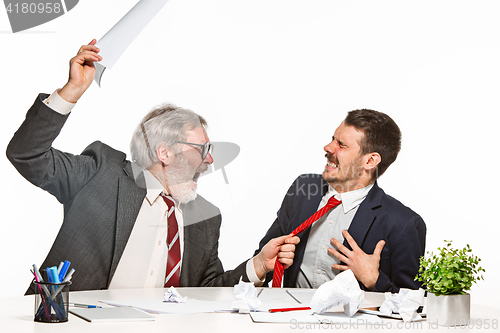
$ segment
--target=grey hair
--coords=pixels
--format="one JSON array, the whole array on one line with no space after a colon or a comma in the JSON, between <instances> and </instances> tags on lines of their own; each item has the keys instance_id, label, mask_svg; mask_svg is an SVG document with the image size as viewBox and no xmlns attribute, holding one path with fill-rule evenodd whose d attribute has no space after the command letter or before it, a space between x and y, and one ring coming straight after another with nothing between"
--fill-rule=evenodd
<instances>
[{"instance_id":1,"label":"grey hair","mask_svg":"<svg viewBox=\"0 0 500 333\"><path fill-rule=\"evenodd\" d=\"M186 141L186 132L201 126L206 129L207 125L206 120L191 110L182 108L170 103L165 103L154 108L145 116L134 132L132 138L130 146L131 156L133 161L141 165L144 169L148 169L155 163L160 162L156 153L157 149L161 144L165 144L173 149L173 145L178 141Z\"/></svg>"}]
</instances>

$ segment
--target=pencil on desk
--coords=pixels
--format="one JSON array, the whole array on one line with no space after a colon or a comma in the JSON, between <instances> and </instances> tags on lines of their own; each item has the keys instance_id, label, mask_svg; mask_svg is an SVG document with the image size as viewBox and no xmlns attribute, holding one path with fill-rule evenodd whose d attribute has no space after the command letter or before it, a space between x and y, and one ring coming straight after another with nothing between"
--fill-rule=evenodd
<instances>
[{"instance_id":1,"label":"pencil on desk","mask_svg":"<svg viewBox=\"0 0 500 333\"><path fill-rule=\"evenodd\" d=\"M297 311L298 310L311 310L311 308L309 307L296 307L294 308L283 308L269 309L268 311L272 313L279 312Z\"/></svg>"}]
</instances>

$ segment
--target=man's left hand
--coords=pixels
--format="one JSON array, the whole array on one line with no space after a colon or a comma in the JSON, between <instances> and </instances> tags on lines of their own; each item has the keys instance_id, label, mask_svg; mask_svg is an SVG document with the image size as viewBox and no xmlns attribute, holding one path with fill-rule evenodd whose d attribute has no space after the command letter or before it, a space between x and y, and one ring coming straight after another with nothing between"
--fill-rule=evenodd
<instances>
[{"instance_id":1,"label":"man's left hand","mask_svg":"<svg viewBox=\"0 0 500 333\"><path fill-rule=\"evenodd\" d=\"M332 245L336 247L338 251L332 248L328 248L328 252L347 265L332 265L332 268L343 271L350 269L358 280L371 291L374 287L379 275L379 271L380 255L385 244L384 239L378 242L374 250L373 254L369 255L364 252L357 244L347 230L343 230L343 235L352 249L352 251L350 250L337 240L333 238L331 240Z\"/></svg>"}]
</instances>

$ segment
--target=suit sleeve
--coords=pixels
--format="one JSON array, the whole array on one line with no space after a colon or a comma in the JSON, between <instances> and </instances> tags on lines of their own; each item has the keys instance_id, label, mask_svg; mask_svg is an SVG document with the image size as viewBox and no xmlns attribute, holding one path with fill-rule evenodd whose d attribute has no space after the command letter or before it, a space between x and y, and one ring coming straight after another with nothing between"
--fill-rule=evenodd
<instances>
[{"instance_id":1,"label":"suit sleeve","mask_svg":"<svg viewBox=\"0 0 500 333\"><path fill-rule=\"evenodd\" d=\"M239 283L240 278L247 282L249 281L246 271L246 264L247 260L240 264L233 270L224 271L223 266L218 256L218 250L219 228L216 228L216 232L212 235L214 239L214 245L211 250L209 263L204 273L204 276L200 286L207 287L232 287ZM218 225L220 226L220 221L221 217L219 214L217 217L219 221Z\"/></svg>"},{"instance_id":2,"label":"suit sleeve","mask_svg":"<svg viewBox=\"0 0 500 333\"><path fill-rule=\"evenodd\" d=\"M379 270L379 277L375 285L373 291L398 293L400 288L419 289L422 283L414 280L419 268L419 258L424 255L425 247L426 226L421 216L415 215L404 226L391 247L389 253L389 258L385 259L381 257L381 266Z\"/></svg>"},{"instance_id":3,"label":"suit sleeve","mask_svg":"<svg viewBox=\"0 0 500 333\"><path fill-rule=\"evenodd\" d=\"M189 202L183 205L184 219L184 250L180 283L184 287L231 287L238 283L241 276L245 281L249 281L246 272L246 261L238 266L236 269L224 272L223 266L218 255L219 240L222 217L219 209L199 195L195 200Z\"/></svg>"},{"instance_id":4,"label":"suit sleeve","mask_svg":"<svg viewBox=\"0 0 500 333\"><path fill-rule=\"evenodd\" d=\"M259 248L254 252L254 256L258 254L261 250L271 239L283 236L291 233L296 228L293 224L294 219L291 217L298 214L298 212L293 210L294 206L297 211L301 206L301 197L299 196L301 192L296 189L300 189L299 183L302 176L299 176L292 184L289 188L283 200L280 208L277 213L277 217L259 243ZM303 249L306 245L308 232L303 233L298 235L301 240L299 244L296 246L294 263L301 260L299 253L303 255ZM267 285L272 279L273 275L273 271L271 271L266 274L264 285ZM286 286L288 279L288 273L290 269L289 267L285 272L284 280Z\"/></svg>"},{"instance_id":5,"label":"suit sleeve","mask_svg":"<svg viewBox=\"0 0 500 333\"><path fill-rule=\"evenodd\" d=\"M48 95L40 94L28 112L24 121L9 143L6 154L8 158L22 176L35 185L51 193L62 203L68 202L92 176L97 168L96 161L92 155L74 155L62 152L52 147L52 143L59 134L68 117L67 115L61 115L50 108L42 102Z\"/></svg>"}]
</instances>

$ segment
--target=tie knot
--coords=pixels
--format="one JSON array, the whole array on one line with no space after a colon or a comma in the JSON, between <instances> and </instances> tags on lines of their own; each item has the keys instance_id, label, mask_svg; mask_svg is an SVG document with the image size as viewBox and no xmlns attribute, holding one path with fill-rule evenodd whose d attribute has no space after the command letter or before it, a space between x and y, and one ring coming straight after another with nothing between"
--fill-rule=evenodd
<instances>
[{"instance_id":1,"label":"tie knot","mask_svg":"<svg viewBox=\"0 0 500 333\"><path fill-rule=\"evenodd\" d=\"M169 209L175 205L175 203L174 199L170 196L163 192L162 191L161 196L165 202L168 208Z\"/></svg>"},{"instance_id":2,"label":"tie knot","mask_svg":"<svg viewBox=\"0 0 500 333\"><path fill-rule=\"evenodd\" d=\"M326 205L327 206L332 208L337 206L343 201L337 200L333 195L328 201Z\"/></svg>"}]
</instances>

